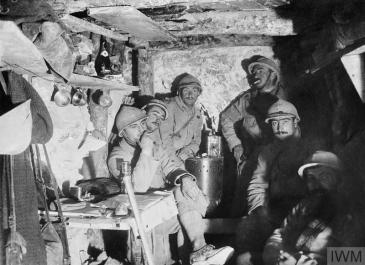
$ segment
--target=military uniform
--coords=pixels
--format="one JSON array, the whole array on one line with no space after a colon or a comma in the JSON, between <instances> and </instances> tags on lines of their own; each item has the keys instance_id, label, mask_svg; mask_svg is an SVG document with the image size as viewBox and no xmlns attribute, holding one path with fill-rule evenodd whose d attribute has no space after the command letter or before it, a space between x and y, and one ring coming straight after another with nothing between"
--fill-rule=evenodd
<instances>
[{"instance_id":1,"label":"military uniform","mask_svg":"<svg viewBox=\"0 0 365 265\"><path fill-rule=\"evenodd\" d=\"M249 137L250 136L252 139L257 140L261 139L264 135L262 129L260 125L260 121L257 121L257 113L253 113L249 111L252 106L252 102L260 95L255 89L250 89L240 94L222 113L221 118L222 132L227 142L231 151L236 146L242 144L241 141L237 135L235 129L235 125L238 121L242 120L242 126ZM266 110L274 102L268 99L268 104L261 104L262 108L260 111L264 115L266 114ZM281 98L283 97L283 92L281 88L275 95ZM243 143L244 146L247 143Z\"/></svg>"},{"instance_id":2,"label":"military uniform","mask_svg":"<svg viewBox=\"0 0 365 265\"><path fill-rule=\"evenodd\" d=\"M267 145L259 155L258 164L250 182L248 189L248 199L249 215L240 225L237 235L237 247L239 252L243 253L248 251L254 253L261 253L264 244L275 228L279 227L284 218L289 214L291 209L305 196L307 191L305 183L298 175L297 170L302 165L306 158L316 150L320 149L320 144L311 140L304 140L296 137L283 141L276 141L271 144Z\"/></svg>"},{"instance_id":3,"label":"military uniform","mask_svg":"<svg viewBox=\"0 0 365 265\"><path fill-rule=\"evenodd\" d=\"M172 150L162 146L160 137L158 131L155 131L152 135L155 145L153 149L153 158L145 154L137 148L130 145L126 142L122 141L119 146L114 147L109 157L108 162L109 170L114 177L119 177L119 171L116 162L117 157L127 161L131 161L133 172L132 176L135 192L145 192L151 188L157 189L162 188L171 188L175 186L179 186L179 178L189 173L184 170L184 165L181 159L180 159L174 154ZM208 203L202 192L201 191L198 200L194 201L183 196L180 189L176 188L174 192L179 212L187 212L192 210L197 211L204 217L206 210ZM191 175L190 176L195 180L195 176Z\"/></svg>"},{"instance_id":4,"label":"military uniform","mask_svg":"<svg viewBox=\"0 0 365 265\"><path fill-rule=\"evenodd\" d=\"M179 96L177 96L164 103L166 103L169 115L168 119L161 124L160 131L164 147L165 146L172 146L178 156L184 161L192 155L198 152L201 141L201 132L203 125L203 119L199 108L197 105L191 109L187 107Z\"/></svg>"}]
</instances>

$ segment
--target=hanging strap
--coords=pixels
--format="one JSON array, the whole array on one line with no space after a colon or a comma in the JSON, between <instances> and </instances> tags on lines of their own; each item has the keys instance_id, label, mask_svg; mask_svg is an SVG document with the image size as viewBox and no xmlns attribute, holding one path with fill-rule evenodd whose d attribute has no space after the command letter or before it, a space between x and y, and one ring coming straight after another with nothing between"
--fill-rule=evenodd
<instances>
[{"instance_id":1,"label":"hanging strap","mask_svg":"<svg viewBox=\"0 0 365 265\"><path fill-rule=\"evenodd\" d=\"M58 191L58 185L52 170L49 157L48 154L45 144L42 144L44 153L46 160L50 176L50 179L51 185L55 192L56 201L58 214L60 219L63 224L64 222L64 218L61 206L60 199ZM39 149L38 145L36 145L36 149L39 154Z\"/></svg>"},{"instance_id":2,"label":"hanging strap","mask_svg":"<svg viewBox=\"0 0 365 265\"><path fill-rule=\"evenodd\" d=\"M68 243L67 238L66 227L64 218L61 206L60 199L58 191L58 187L56 179L52 169L48 153L45 144L42 144L43 148L43 150L46 160L50 176L51 185L55 191L56 202L57 206L58 213L63 231L64 235L64 249L65 253L64 264L71 264L70 261L70 256ZM36 144L36 148L39 153L39 148Z\"/></svg>"},{"instance_id":3,"label":"hanging strap","mask_svg":"<svg viewBox=\"0 0 365 265\"><path fill-rule=\"evenodd\" d=\"M46 221L51 223L50 218L49 210L47 202L46 185L43 176L41 167L39 150L33 145L32 145L30 149L32 161L34 177L35 177L35 181L41 184L42 194L42 202L43 202L46 214Z\"/></svg>"},{"instance_id":4,"label":"hanging strap","mask_svg":"<svg viewBox=\"0 0 365 265\"><path fill-rule=\"evenodd\" d=\"M11 154L8 158L10 161L10 163L6 163L9 165L8 171L10 172L10 207L9 224L11 231L16 232L16 213L15 198L14 179L14 173L13 175L14 167L14 160L12 155Z\"/></svg>"},{"instance_id":5,"label":"hanging strap","mask_svg":"<svg viewBox=\"0 0 365 265\"><path fill-rule=\"evenodd\" d=\"M195 108L193 114L189 118L176 132L172 134L172 137L177 136L179 136L181 131L187 127L194 118L196 113L195 112Z\"/></svg>"}]
</instances>

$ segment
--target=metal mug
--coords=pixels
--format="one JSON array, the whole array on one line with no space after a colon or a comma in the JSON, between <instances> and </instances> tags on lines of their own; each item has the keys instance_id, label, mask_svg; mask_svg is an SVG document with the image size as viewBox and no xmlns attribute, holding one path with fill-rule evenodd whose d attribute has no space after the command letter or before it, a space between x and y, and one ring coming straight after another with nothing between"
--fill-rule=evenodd
<instances>
[{"instance_id":1,"label":"metal mug","mask_svg":"<svg viewBox=\"0 0 365 265\"><path fill-rule=\"evenodd\" d=\"M84 90L79 88L78 88L73 95L71 101L74 106L82 106L86 104L87 102L87 96Z\"/></svg>"},{"instance_id":2,"label":"metal mug","mask_svg":"<svg viewBox=\"0 0 365 265\"><path fill-rule=\"evenodd\" d=\"M111 96L110 98L109 92L103 91L104 92L100 95L99 100L99 105L103 107L109 107L111 106L113 102Z\"/></svg>"},{"instance_id":3,"label":"metal mug","mask_svg":"<svg viewBox=\"0 0 365 265\"><path fill-rule=\"evenodd\" d=\"M71 95L72 87L69 85L65 83L57 82L58 83L54 83L54 89L53 100L57 106L63 107L64 106L68 105L71 101Z\"/></svg>"}]
</instances>

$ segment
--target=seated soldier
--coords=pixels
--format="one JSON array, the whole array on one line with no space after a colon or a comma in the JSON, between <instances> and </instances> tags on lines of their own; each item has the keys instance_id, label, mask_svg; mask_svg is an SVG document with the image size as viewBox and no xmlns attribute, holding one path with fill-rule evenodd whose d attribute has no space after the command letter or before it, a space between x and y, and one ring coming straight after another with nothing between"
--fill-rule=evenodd
<instances>
[{"instance_id":1,"label":"seated soldier","mask_svg":"<svg viewBox=\"0 0 365 265\"><path fill-rule=\"evenodd\" d=\"M269 108L265 121L271 125L274 136L273 142L263 148L259 155L256 168L252 176L248 189L248 197L249 215L243 219L237 230L236 239L236 250L239 255L237 259L237 265L262 264L262 252L266 241L275 229L279 227L292 208L305 196L306 192L304 181L297 175L297 169L303 162L314 150L318 150L318 147L312 142L302 138L299 125L300 119L297 110L294 105L287 101L280 99Z\"/></svg>"},{"instance_id":2,"label":"seated soldier","mask_svg":"<svg viewBox=\"0 0 365 265\"><path fill-rule=\"evenodd\" d=\"M199 151L199 147L201 143L201 133L203 125L203 121L198 101L197 101L202 92L202 87L199 80L195 77L187 73L185 73L178 76L175 80L177 88L177 95L166 102L167 107L169 114L169 118L161 124L160 132L163 140L163 144L174 149L178 157L184 161L189 158L194 156Z\"/></svg>"},{"instance_id":3,"label":"seated soldier","mask_svg":"<svg viewBox=\"0 0 365 265\"><path fill-rule=\"evenodd\" d=\"M203 217L206 211L208 203L202 192L197 186L195 177L184 170L184 166L181 159L177 158L173 149L169 150L162 146L158 129L151 132L146 130L146 119L147 117L143 111L133 107L123 106L116 118L116 125L121 139L118 146L113 149L108 160L108 165L111 173L114 177L118 177L120 173L116 165L116 159L120 158L126 161L130 161L133 171L132 176L134 184L134 188L136 192L145 192L150 188L161 188L174 187L174 194L179 214L179 220L188 237L192 245L192 252L190 255L190 264L224 264L230 257L233 253L233 249L229 247L224 247L216 250L213 246L206 243L203 232L204 230Z\"/></svg>"},{"instance_id":4,"label":"seated soldier","mask_svg":"<svg viewBox=\"0 0 365 265\"><path fill-rule=\"evenodd\" d=\"M298 173L305 181L309 192L308 196L299 203L286 218L280 228L276 229L267 242L264 251L263 258L266 265L306 265L327 264L327 247L347 247L362 246L364 243L364 237L363 233L364 229L363 221L364 217L364 210L358 210L354 211L355 200L353 193L351 199L345 195L345 190L343 185L344 179L344 172L341 163L336 155L330 152L318 151L311 155L304 165L299 168Z\"/></svg>"}]
</instances>

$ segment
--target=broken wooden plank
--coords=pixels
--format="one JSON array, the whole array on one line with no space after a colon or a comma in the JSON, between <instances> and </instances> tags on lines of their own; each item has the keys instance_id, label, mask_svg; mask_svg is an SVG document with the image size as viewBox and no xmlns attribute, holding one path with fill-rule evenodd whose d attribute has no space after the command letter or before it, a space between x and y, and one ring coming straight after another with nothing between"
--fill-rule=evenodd
<instances>
[{"instance_id":1,"label":"broken wooden plank","mask_svg":"<svg viewBox=\"0 0 365 265\"><path fill-rule=\"evenodd\" d=\"M211 34L209 35L223 34L260 35L279 36L296 35L293 22L291 19L282 18L273 11L268 10L246 11L238 11L220 12L214 11L199 13L188 13L172 21L158 21L159 25L163 27L178 36L197 35L201 34L202 35Z\"/></svg>"},{"instance_id":2,"label":"broken wooden plank","mask_svg":"<svg viewBox=\"0 0 365 265\"><path fill-rule=\"evenodd\" d=\"M0 34L1 38L0 45L0 70L2 67L11 68L18 73L24 74L39 75L45 75L48 69L46 65L42 55L35 45L24 35L14 22L6 21L0 21Z\"/></svg>"},{"instance_id":3,"label":"broken wooden plank","mask_svg":"<svg viewBox=\"0 0 365 265\"><path fill-rule=\"evenodd\" d=\"M127 91L125 92L139 91L139 87L135 86L132 86L115 81L102 79L95 77L88 76L75 74L72 74L70 80L69 79L69 84L77 87L92 88L101 89L114 90Z\"/></svg>"},{"instance_id":4,"label":"broken wooden plank","mask_svg":"<svg viewBox=\"0 0 365 265\"><path fill-rule=\"evenodd\" d=\"M127 6L120 6L116 7L88 8L88 14L92 17L96 19L104 22L117 28L130 33L130 34L142 39L147 40L172 40L176 38L173 35L160 26L150 18L145 15L133 7Z\"/></svg>"},{"instance_id":5,"label":"broken wooden plank","mask_svg":"<svg viewBox=\"0 0 365 265\"><path fill-rule=\"evenodd\" d=\"M109 38L121 41L127 41L128 39L128 35L124 35L117 33L113 31L97 25L71 15L67 14L61 18L61 20L71 31L76 32L80 32L87 31L95 33L101 35L103 35Z\"/></svg>"}]
</instances>

